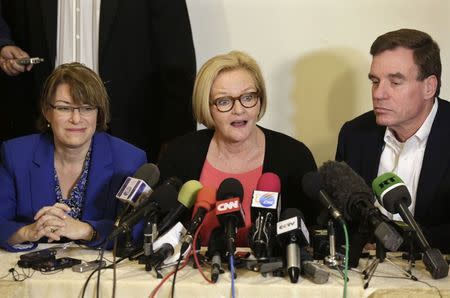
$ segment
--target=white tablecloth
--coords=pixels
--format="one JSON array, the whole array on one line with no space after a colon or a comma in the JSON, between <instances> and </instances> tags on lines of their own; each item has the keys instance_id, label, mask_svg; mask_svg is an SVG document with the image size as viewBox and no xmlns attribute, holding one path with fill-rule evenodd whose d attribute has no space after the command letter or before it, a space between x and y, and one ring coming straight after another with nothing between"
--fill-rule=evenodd
<instances>
[{"instance_id":1,"label":"white tablecloth","mask_svg":"<svg viewBox=\"0 0 450 298\"><path fill-rule=\"evenodd\" d=\"M450 279L433 280L421 262L417 263L412 273L420 280L429 284L395 277L401 277L400 273L390 264L386 262L379 265L368 289L363 289L363 280L361 274L355 271L349 271L348 297L439 297L438 288L443 297L450 297ZM21 282L14 281L11 274L8 275L8 270L14 267L21 253L11 253L0 250L0 276L7 276L0 280L0 297L80 297L83 284L91 272L77 273L68 268L50 275L35 271L32 276ZM319 285L301 277L298 283L292 284L287 277L263 277L261 274L243 269L237 271L238 276L235 281L236 297L342 297L343 291L343 281L337 271L333 270L329 280L326 284ZM231 297L231 283L229 271L220 275L218 283L209 285L193 267L189 265L177 274L175 297ZM148 273L143 266L134 261L126 260L119 264L117 270L116 297L148 297L152 290L159 284L160 280L155 277L154 271ZM75 247L66 249L62 253L58 253L57 257L68 256L88 261L95 260L98 255L97 251ZM100 293L102 297L112 297L113 275L112 270L103 270L101 276ZM170 297L171 278L159 291L157 297ZM91 278L85 297L95 297L96 278ZM398 258L394 261L405 268L406 262ZM112 253L108 252L104 254L108 260L112 260ZM363 268L368 260L361 260L359 268ZM15 266L17 272L22 273L22 269ZM169 273L173 269L168 269L162 273ZM209 276L209 271L207 267L204 272ZM46 245L40 245L39 249L44 249Z\"/></svg>"}]
</instances>

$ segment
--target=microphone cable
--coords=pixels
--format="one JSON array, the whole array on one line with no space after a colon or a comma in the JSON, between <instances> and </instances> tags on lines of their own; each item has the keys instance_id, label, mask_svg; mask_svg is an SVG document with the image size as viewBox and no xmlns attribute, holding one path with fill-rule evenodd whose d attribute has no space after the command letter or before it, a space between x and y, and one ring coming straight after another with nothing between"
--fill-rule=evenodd
<instances>
[{"instance_id":1,"label":"microphone cable","mask_svg":"<svg viewBox=\"0 0 450 298\"><path fill-rule=\"evenodd\" d=\"M117 248L118 240L117 236L114 240L113 253L113 282L112 297L115 298L116 290L116 258Z\"/></svg>"},{"instance_id":2,"label":"microphone cable","mask_svg":"<svg viewBox=\"0 0 450 298\"><path fill-rule=\"evenodd\" d=\"M343 297L345 298L347 297L347 293L348 273L348 266L349 246L349 239L348 234L347 227L344 221L341 221L343 227L345 238L345 251L344 270L344 288Z\"/></svg>"},{"instance_id":3,"label":"microphone cable","mask_svg":"<svg viewBox=\"0 0 450 298\"><path fill-rule=\"evenodd\" d=\"M178 260L177 266L174 271L173 271L163 278L163 279L157 287L153 290L149 296L151 298L155 297L156 293L172 274L174 274L174 277L172 285L172 297L174 293L174 286L176 278L176 273L184 268L187 264L189 260L191 255L193 255L198 269L202 275L208 283L213 283L212 281L207 279L207 278L203 273L197 258L196 253L196 244L198 236L200 231L203 226L203 224L201 224L198 228L194 235L193 242L192 246L191 246L186 254L186 257L184 262L181 268L177 269L180 263L182 258L181 251L180 252L180 257Z\"/></svg>"},{"instance_id":4,"label":"microphone cable","mask_svg":"<svg viewBox=\"0 0 450 298\"><path fill-rule=\"evenodd\" d=\"M156 294L163 284L174 274L179 270L182 270L187 264L189 260L189 258L192 253L191 248L187 253L184 261L182 266L179 269L177 268L173 271L166 275L161 281L153 290L150 294L149 296L150 298L154 298ZM173 282L174 284L175 282L175 278Z\"/></svg>"},{"instance_id":5,"label":"microphone cable","mask_svg":"<svg viewBox=\"0 0 450 298\"><path fill-rule=\"evenodd\" d=\"M178 269L182 259L183 259L183 255L180 247L180 256L177 262L174 273L173 282L172 280L171 297L173 298L174 296L175 289L175 285L177 273L179 269ZM190 248L186 254L186 258L189 259L190 254L191 250ZM180 270L182 269L181 267Z\"/></svg>"},{"instance_id":6,"label":"microphone cable","mask_svg":"<svg viewBox=\"0 0 450 298\"><path fill-rule=\"evenodd\" d=\"M197 230L194 236L193 245L193 252L194 260L198 270L202 276L209 284L213 284L214 282L210 279L206 277L204 273L200 263L197 256L196 252L197 250L196 246L198 235L200 231L203 227L203 223L202 223Z\"/></svg>"},{"instance_id":7,"label":"microphone cable","mask_svg":"<svg viewBox=\"0 0 450 298\"><path fill-rule=\"evenodd\" d=\"M193 244L187 254L185 260L183 264L179 270L177 268L166 276L163 279L158 285L151 293L149 296L150 298L154 298L156 294L161 287L168 279L171 275L176 274L176 272L183 269L187 264L189 260L191 253L194 257L194 260L197 266L197 268L203 277L208 283L212 284L213 282L204 275L202 268L197 257L196 250L197 250L196 245L199 233L203 227L202 223L197 230L194 235ZM172 285L174 285L176 277L174 275L174 280ZM172 294L174 293L172 288Z\"/></svg>"},{"instance_id":8,"label":"microphone cable","mask_svg":"<svg viewBox=\"0 0 450 298\"><path fill-rule=\"evenodd\" d=\"M96 297L100 297L99 294L100 273L100 270L104 268L101 267L102 260L104 259L104 252L106 248L107 244L107 241L104 241L103 245L101 248L99 255L99 264L97 268L89 275L83 286L81 296L83 298L85 294L87 286L92 276L96 273L98 273L97 280L97 284Z\"/></svg>"},{"instance_id":9,"label":"microphone cable","mask_svg":"<svg viewBox=\"0 0 450 298\"><path fill-rule=\"evenodd\" d=\"M235 287L234 283L235 275L234 261L234 257L231 253L230 255L229 258L230 265L231 283L232 298L235 298Z\"/></svg>"}]
</instances>

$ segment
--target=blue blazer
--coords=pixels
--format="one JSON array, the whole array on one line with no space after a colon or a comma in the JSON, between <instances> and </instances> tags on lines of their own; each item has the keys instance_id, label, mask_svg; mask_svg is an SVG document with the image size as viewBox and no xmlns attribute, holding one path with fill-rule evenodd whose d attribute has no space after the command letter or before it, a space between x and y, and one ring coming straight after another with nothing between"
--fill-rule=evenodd
<instances>
[{"instance_id":1,"label":"blue blazer","mask_svg":"<svg viewBox=\"0 0 450 298\"><path fill-rule=\"evenodd\" d=\"M444 253L450 253L450 240L449 236L450 224L450 103L438 98L438 110L431 129L424 154L421 171L417 188L415 213L414 217L422 229L432 248L438 248ZM374 111L370 111L344 124L340 132L338 142L336 160L344 161L366 180L369 186L377 176L379 163L384 144L384 135L386 127L376 125Z\"/></svg>"},{"instance_id":2,"label":"blue blazer","mask_svg":"<svg viewBox=\"0 0 450 298\"><path fill-rule=\"evenodd\" d=\"M54 172L54 149L53 136L49 134L33 134L4 142L0 149L1 158L0 171L0 246L13 252L18 249L7 244L7 240L20 228L34 222L33 216L43 207L55 204L56 200ZM92 224L101 239L87 244L91 246L99 245L111 231L119 204L115 195L126 177L132 175L142 164L146 163L146 156L145 152L122 140L103 132L96 132L93 137L91 159L85 200L80 220Z\"/></svg>"}]
</instances>

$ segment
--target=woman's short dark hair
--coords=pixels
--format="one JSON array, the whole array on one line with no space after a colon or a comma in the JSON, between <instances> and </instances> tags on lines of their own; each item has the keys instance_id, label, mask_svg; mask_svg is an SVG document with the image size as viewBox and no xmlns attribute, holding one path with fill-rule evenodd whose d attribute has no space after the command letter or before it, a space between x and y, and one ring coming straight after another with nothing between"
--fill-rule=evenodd
<instances>
[{"instance_id":1,"label":"woman's short dark hair","mask_svg":"<svg viewBox=\"0 0 450 298\"><path fill-rule=\"evenodd\" d=\"M95 72L82 64L75 62L60 65L52 72L45 82L40 101L41 116L38 125L40 130L44 132L49 130L45 116L46 109L49 109L51 104L54 104L55 96L58 86L66 83L69 87L71 96L74 103L80 105L84 104L94 106L98 108L97 121L97 130L106 130L110 118L109 103L107 92L101 79Z\"/></svg>"}]
</instances>

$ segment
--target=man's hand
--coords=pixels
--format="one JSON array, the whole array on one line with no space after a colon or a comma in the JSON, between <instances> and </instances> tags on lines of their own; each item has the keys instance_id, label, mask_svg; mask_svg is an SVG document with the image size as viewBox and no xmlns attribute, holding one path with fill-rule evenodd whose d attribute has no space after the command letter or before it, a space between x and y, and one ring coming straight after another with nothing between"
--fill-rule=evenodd
<instances>
[{"instance_id":1,"label":"man's hand","mask_svg":"<svg viewBox=\"0 0 450 298\"><path fill-rule=\"evenodd\" d=\"M29 55L19 47L11 45L8 45L1 48L0 55L0 67L7 75L12 76L16 76L23 72L32 70L33 65L31 64L26 66L20 65L14 59L29 58Z\"/></svg>"}]
</instances>

